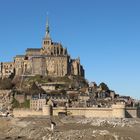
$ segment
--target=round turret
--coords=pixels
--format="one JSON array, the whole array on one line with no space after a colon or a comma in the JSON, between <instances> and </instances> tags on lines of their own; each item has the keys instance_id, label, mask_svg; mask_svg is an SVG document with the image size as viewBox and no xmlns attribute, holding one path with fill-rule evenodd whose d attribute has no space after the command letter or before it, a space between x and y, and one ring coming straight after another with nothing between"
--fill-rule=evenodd
<instances>
[{"instance_id":1,"label":"round turret","mask_svg":"<svg viewBox=\"0 0 140 140\"><path fill-rule=\"evenodd\" d=\"M114 104L112 106L113 111L112 112L113 114L111 115L115 118L125 118L125 103L121 102Z\"/></svg>"}]
</instances>

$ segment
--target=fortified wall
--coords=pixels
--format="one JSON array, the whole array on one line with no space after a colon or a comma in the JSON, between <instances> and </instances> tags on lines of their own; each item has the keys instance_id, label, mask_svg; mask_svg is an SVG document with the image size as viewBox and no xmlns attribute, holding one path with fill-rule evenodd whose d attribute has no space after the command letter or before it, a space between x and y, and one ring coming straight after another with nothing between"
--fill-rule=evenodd
<instances>
[{"instance_id":1,"label":"fortified wall","mask_svg":"<svg viewBox=\"0 0 140 140\"><path fill-rule=\"evenodd\" d=\"M127 107L125 111L125 116L128 118L140 118L140 108L138 107Z\"/></svg>"},{"instance_id":2,"label":"fortified wall","mask_svg":"<svg viewBox=\"0 0 140 140\"><path fill-rule=\"evenodd\" d=\"M59 113L66 113L67 115L76 116L84 116L88 118L91 117L108 118L125 118L125 105L123 104L117 104L115 105L114 105L110 108L70 108L62 107L52 108L51 106L47 105L43 106L43 109L41 111L37 111L28 109L14 109L13 112L14 117L21 117L38 116L49 116L53 115L54 116L58 116Z\"/></svg>"}]
</instances>

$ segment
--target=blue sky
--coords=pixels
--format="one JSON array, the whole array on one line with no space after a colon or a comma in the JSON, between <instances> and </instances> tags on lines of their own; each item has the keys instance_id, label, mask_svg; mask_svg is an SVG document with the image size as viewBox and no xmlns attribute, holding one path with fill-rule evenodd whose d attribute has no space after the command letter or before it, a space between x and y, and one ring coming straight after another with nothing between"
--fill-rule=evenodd
<instances>
[{"instance_id":1,"label":"blue sky","mask_svg":"<svg viewBox=\"0 0 140 140\"><path fill-rule=\"evenodd\" d=\"M86 78L90 81L96 81L98 85L101 81L107 83L110 88L114 90L118 93L122 95L129 95L135 98L140 99L140 33L140 0L66 0L11 0L1 0L0 3L0 61L12 61L14 56L17 54L24 54L26 48L37 48L41 47L42 39L45 35L45 30L47 11L49 14L50 25L51 35L53 41L57 41L62 43L64 47L67 47L69 52L72 57L80 57L86 72Z\"/></svg>"}]
</instances>

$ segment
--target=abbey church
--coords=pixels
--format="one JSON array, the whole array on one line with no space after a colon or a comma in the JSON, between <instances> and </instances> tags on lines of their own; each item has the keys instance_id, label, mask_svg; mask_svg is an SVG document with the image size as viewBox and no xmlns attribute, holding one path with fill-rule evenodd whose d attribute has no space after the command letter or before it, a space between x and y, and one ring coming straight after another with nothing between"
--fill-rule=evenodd
<instances>
[{"instance_id":1,"label":"abbey church","mask_svg":"<svg viewBox=\"0 0 140 140\"><path fill-rule=\"evenodd\" d=\"M71 59L70 55L68 53L67 49L63 47L61 43L53 42L50 35L49 23L47 20L46 28L46 32L45 37L42 42L42 47L40 48L27 48L25 55L16 55L14 58L14 62L4 62L0 63L0 77L3 78L7 78L11 76L11 75L18 76L31 76L38 75L47 76L62 77L68 75L73 75L80 76L84 77L84 70L81 64L80 63L80 58L75 59Z\"/></svg>"}]
</instances>

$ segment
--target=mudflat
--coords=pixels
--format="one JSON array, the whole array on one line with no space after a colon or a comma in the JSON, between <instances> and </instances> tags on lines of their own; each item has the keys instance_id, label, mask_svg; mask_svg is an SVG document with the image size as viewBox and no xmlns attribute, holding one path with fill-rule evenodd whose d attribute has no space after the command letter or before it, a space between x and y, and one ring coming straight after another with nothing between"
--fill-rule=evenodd
<instances>
[{"instance_id":1,"label":"mudflat","mask_svg":"<svg viewBox=\"0 0 140 140\"><path fill-rule=\"evenodd\" d=\"M0 118L0 140L140 140L140 119L126 119L108 119L104 118L104 119L95 118L73 117L67 116L62 118L56 117L39 117L17 118ZM51 125L51 121L55 122L56 126L55 125L54 130L51 130L50 123Z\"/></svg>"}]
</instances>

